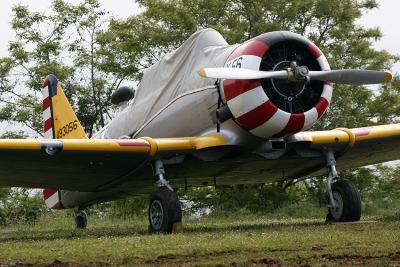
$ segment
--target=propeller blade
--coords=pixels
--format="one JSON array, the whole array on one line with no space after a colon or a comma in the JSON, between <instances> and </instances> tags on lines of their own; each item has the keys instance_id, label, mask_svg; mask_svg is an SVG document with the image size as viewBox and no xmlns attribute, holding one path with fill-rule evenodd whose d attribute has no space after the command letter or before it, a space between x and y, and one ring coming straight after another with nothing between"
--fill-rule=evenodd
<instances>
[{"instance_id":1,"label":"propeller blade","mask_svg":"<svg viewBox=\"0 0 400 267\"><path fill-rule=\"evenodd\" d=\"M320 71L309 71L310 80L315 80L328 81L339 84L363 85L364 84L376 84L387 83L392 80L392 74L387 71L380 71L362 70L342 69L344 70Z\"/></svg>"},{"instance_id":2,"label":"propeller blade","mask_svg":"<svg viewBox=\"0 0 400 267\"><path fill-rule=\"evenodd\" d=\"M355 70L349 69L344 69L342 70L318 71L309 71L307 75L311 80L316 80L327 81L339 84L363 85L366 84L376 84L387 83L392 80L392 74L388 71ZM198 71L198 74L202 77L208 78L225 79L248 80L257 79L289 79L287 70L275 71L260 71L238 68L203 68Z\"/></svg>"},{"instance_id":3,"label":"propeller blade","mask_svg":"<svg viewBox=\"0 0 400 267\"><path fill-rule=\"evenodd\" d=\"M245 80L260 79L287 79L288 75L286 70L280 71L259 71L247 69L235 68L203 68L198 71L198 74L202 77L208 78L227 79Z\"/></svg>"}]
</instances>

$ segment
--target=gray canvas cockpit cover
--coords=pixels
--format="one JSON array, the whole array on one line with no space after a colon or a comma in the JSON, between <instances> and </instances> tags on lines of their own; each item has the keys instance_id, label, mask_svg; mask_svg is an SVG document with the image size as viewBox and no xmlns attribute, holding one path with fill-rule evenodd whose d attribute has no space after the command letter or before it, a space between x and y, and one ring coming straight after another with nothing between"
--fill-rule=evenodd
<instances>
[{"instance_id":1,"label":"gray canvas cockpit cover","mask_svg":"<svg viewBox=\"0 0 400 267\"><path fill-rule=\"evenodd\" d=\"M135 132L154 115L175 98L190 91L215 84L216 79L207 79L200 77L196 72L203 67L222 67L225 63L228 57L238 45L229 46L220 33L212 29L205 29L195 33L176 50L166 55L158 62L146 70L136 92L134 100L113 120L104 134L104 138L118 138L124 135L130 135Z\"/></svg>"}]
</instances>

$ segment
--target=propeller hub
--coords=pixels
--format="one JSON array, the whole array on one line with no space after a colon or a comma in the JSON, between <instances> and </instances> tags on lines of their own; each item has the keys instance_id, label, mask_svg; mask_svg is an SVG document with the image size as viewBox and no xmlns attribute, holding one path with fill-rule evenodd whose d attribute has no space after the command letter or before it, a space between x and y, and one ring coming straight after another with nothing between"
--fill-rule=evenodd
<instances>
[{"instance_id":1,"label":"propeller hub","mask_svg":"<svg viewBox=\"0 0 400 267\"><path fill-rule=\"evenodd\" d=\"M308 67L306 66L299 66L294 69L294 75L297 80L301 81L305 82L304 81L309 79L308 75L309 73Z\"/></svg>"},{"instance_id":2,"label":"propeller hub","mask_svg":"<svg viewBox=\"0 0 400 267\"><path fill-rule=\"evenodd\" d=\"M303 92L307 80L308 70L307 66L297 66L296 62L286 61L281 61L273 67L273 71L288 70L288 80L280 79L271 79L272 86L276 93L277 93L287 101L291 101Z\"/></svg>"}]
</instances>

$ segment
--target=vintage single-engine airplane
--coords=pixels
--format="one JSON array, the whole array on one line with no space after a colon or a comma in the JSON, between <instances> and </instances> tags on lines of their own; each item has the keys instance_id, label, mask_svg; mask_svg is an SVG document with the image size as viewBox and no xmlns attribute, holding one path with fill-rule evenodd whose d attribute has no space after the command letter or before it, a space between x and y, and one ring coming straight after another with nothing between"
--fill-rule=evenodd
<instances>
[{"instance_id":1,"label":"vintage single-engine airplane","mask_svg":"<svg viewBox=\"0 0 400 267\"><path fill-rule=\"evenodd\" d=\"M47 188L43 192L46 204L53 209L74 208L76 213L75 222L77 228L86 228L87 216L83 210L91 204L137 195L152 194L148 213L150 231L169 233L181 220L181 206L174 190L191 186L261 183L297 179L310 175L322 175L327 167L328 218L333 221L358 221L361 214L361 200L358 190L351 182L339 178L337 170L358 167L400 158L397 149L400 142L400 125L396 124L352 129L343 128L326 131L308 131L323 115L331 101L333 83L354 85L386 83L392 80L391 72L358 70L331 70L326 58L317 46L307 39L295 33L281 31L265 33L242 44L229 45L219 33L211 29L205 29L194 34L178 49L164 56L162 60L146 70L135 96L129 88L122 87L113 92L112 101L120 106L120 113L89 140L76 116L55 76L48 76L43 85L44 139L0 140L0 186Z\"/></svg>"}]
</instances>

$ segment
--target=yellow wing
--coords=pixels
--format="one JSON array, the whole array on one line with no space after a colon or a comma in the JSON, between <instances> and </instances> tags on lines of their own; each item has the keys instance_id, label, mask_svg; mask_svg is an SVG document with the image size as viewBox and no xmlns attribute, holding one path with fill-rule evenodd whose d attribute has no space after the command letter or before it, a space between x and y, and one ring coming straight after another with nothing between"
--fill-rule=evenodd
<instances>
[{"instance_id":1,"label":"yellow wing","mask_svg":"<svg viewBox=\"0 0 400 267\"><path fill-rule=\"evenodd\" d=\"M400 124L385 125L350 129L343 128L327 131L303 132L296 134L291 137L290 141L296 143L303 143L308 144L310 149L319 150L331 150L337 154L339 167L344 169L363 166L400 159L398 148L400 144Z\"/></svg>"},{"instance_id":2,"label":"yellow wing","mask_svg":"<svg viewBox=\"0 0 400 267\"><path fill-rule=\"evenodd\" d=\"M122 139L118 140L104 139L56 139L52 140L40 139L0 139L0 186L15 186L37 188L55 188L80 191L99 191L109 187L110 183L118 181L122 182L139 176L139 171L145 180L152 182L152 172L148 162L161 154L166 155L170 153L188 152L226 145L225 139L220 134L201 137L156 139L149 138L137 139Z\"/></svg>"}]
</instances>

